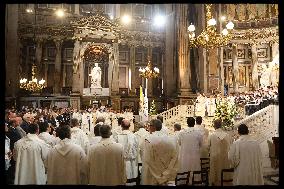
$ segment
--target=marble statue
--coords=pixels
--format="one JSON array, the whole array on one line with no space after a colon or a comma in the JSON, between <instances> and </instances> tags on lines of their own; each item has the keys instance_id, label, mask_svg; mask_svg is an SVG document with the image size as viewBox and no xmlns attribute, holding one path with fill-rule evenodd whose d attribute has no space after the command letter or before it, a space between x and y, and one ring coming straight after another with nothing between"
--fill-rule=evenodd
<instances>
[{"instance_id":1,"label":"marble statue","mask_svg":"<svg viewBox=\"0 0 284 189\"><path fill-rule=\"evenodd\" d=\"M101 88L101 69L98 65L98 63L95 63L95 68L94 66L91 72L92 73L88 75L91 76L91 88Z\"/></svg>"}]
</instances>

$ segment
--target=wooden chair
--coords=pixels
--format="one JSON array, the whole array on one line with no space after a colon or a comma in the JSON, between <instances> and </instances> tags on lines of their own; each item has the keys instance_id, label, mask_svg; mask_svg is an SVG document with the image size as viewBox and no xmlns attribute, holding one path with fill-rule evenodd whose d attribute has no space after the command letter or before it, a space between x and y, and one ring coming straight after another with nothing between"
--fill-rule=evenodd
<instances>
[{"instance_id":1,"label":"wooden chair","mask_svg":"<svg viewBox=\"0 0 284 189\"><path fill-rule=\"evenodd\" d=\"M136 185L140 185L139 178L140 177L136 177L136 178L127 179L127 182L125 183L136 183Z\"/></svg>"},{"instance_id":2,"label":"wooden chair","mask_svg":"<svg viewBox=\"0 0 284 189\"><path fill-rule=\"evenodd\" d=\"M138 171L138 174L136 178L127 179L127 182L125 183L136 183L136 185L140 185L141 177L141 173L139 168L142 167L142 163L138 163L138 169L137 167Z\"/></svg>"},{"instance_id":3,"label":"wooden chair","mask_svg":"<svg viewBox=\"0 0 284 189\"><path fill-rule=\"evenodd\" d=\"M208 171L206 170L203 170L199 171L193 171L192 181L192 185L201 185L208 186L209 182L208 175ZM197 179L196 176L199 175L200 175L200 180L195 180Z\"/></svg>"},{"instance_id":4,"label":"wooden chair","mask_svg":"<svg viewBox=\"0 0 284 189\"><path fill-rule=\"evenodd\" d=\"M175 185L177 186L178 185L178 181L184 181L187 183L181 185L188 185L189 181L190 171L187 172L179 173L178 172L176 177L175 180Z\"/></svg>"},{"instance_id":5,"label":"wooden chair","mask_svg":"<svg viewBox=\"0 0 284 189\"><path fill-rule=\"evenodd\" d=\"M227 169L222 169L221 174L221 186L225 185L224 184L224 183L233 182L233 178L229 179L225 179L224 176L225 173L233 173L234 172L234 168L231 168Z\"/></svg>"},{"instance_id":6,"label":"wooden chair","mask_svg":"<svg viewBox=\"0 0 284 189\"><path fill-rule=\"evenodd\" d=\"M201 166L201 170L205 170L209 171L210 167L210 158L200 158Z\"/></svg>"}]
</instances>

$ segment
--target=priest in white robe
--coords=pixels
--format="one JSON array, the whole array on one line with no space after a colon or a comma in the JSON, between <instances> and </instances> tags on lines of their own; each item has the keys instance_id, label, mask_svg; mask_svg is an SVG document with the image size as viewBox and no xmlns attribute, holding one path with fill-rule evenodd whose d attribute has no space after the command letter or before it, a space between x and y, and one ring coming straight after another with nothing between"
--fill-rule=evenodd
<instances>
[{"instance_id":1,"label":"priest in white robe","mask_svg":"<svg viewBox=\"0 0 284 189\"><path fill-rule=\"evenodd\" d=\"M205 116L205 112L206 108L205 110L206 101L206 97L199 93L197 93L197 97L195 105L195 116L199 116L203 117Z\"/></svg>"},{"instance_id":2,"label":"priest in white robe","mask_svg":"<svg viewBox=\"0 0 284 189\"><path fill-rule=\"evenodd\" d=\"M122 132L114 137L114 140L118 143L122 144L124 148L124 156L126 167L126 171L127 179L136 178L138 174L137 169L138 171L138 140L136 136L129 130L130 126L130 121L126 119L123 119L121 124L122 130Z\"/></svg>"},{"instance_id":3,"label":"priest in white robe","mask_svg":"<svg viewBox=\"0 0 284 189\"><path fill-rule=\"evenodd\" d=\"M161 132L162 126L162 122L157 119L151 121L150 126L150 130L151 134L145 139L144 146L144 153L142 157L143 166L142 171L142 185L168 185L170 181L174 181L177 173L178 167L178 153L177 149L175 145L169 137L165 133Z\"/></svg>"},{"instance_id":4,"label":"priest in white robe","mask_svg":"<svg viewBox=\"0 0 284 189\"><path fill-rule=\"evenodd\" d=\"M239 139L233 142L230 148L228 155L234 169L233 185L263 185L264 183L263 177L262 162L263 157L259 143L251 136L247 135L249 134L248 128L245 124L241 124L238 128L238 132L240 135Z\"/></svg>"},{"instance_id":5,"label":"priest in white robe","mask_svg":"<svg viewBox=\"0 0 284 189\"><path fill-rule=\"evenodd\" d=\"M125 185L127 179L126 174L124 154L123 147L122 145L117 143L112 139L110 138L111 134L111 129L109 125L102 125L100 128L100 135L102 136L102 140L97 144L91 147L88 155L89 173L89 184L102 186L106 186Z\"/></svg>"},{"instance_id":6,"label":"priest in white robe","mask_svg":"<svg viewBox=\"0 0 284 189\"><path fill-rule=\"evenodd\" d=\"M168 128L163 122L163 116L159 115L158 114L157 119L159 119L162 123L162 127L161 132L166 133L164 134L169 135L169 131L170 132Z\"/></svg>"},{"instance_id":7,"label":"priest in white robe","mask_svg":"<svg viewBox=\"0 0 284 189\"><path fill-rule=\"evenodd\" d=\"M206 105L207 111L209 117L214 117L216 109L216 104L215 99L212 94L211 96L210 94L210 99L209 97L206 101Z\"/></svg>"},{"instance_id":8,"label":"priest in white robe","mask_svg":"<svg viewBox=\"0 0 284 189\"><path fill-rule=\"evenodd\" d=\"M222 122L219 118L213 122L215 130L209 137L209 143L210 161L209 182L210 185L217 186L221 186L221 173L222 169L226 169L231 168L230 161L229 163L228 157L228 153L230 146L232 142L232 138L229 134L222 130L221 125L222 127ZM225 173L225 179L227 179L232 178L232 174L231 176L228 172L226 175Z\"/></svg>"},{"instance_id":9,"label":"priest in white robe","mask_svg":"<svg viewBox=\"0 0 284 189\"><path fill-rule=\"evenodd\" d=\"M112 127L112 135L114 139L115 137L115 136L122 133L122 130L121 125L122 121L124 118L123 117L119 117L117 121L118 122L118 126L114 127Z\"/></svg>"},{"instance_id":10,"label":"priest in white robe","mask_svg":"<svg viewBox=\"0 0 284 189\"><path fill-rule=\"evenodd\" d=\"M39 130L40 134L37 136L44 141L52 147L55 146L56 142L57 142L55 137L54 136L49 134L50 130L51 132L51 128L49 124L50 123L44 122L39 122Z\"/></svg>"},{"instance_id":11,"label":"priest in white robe","mask_svg":"<svg viewBox=\"0 0 284 189\"><path fill-rule=\"evenodd\" d=\"M61 126L58 131L58 135L61 140L55 147L51 149L48 155L46 163L47 167L47 184L57 185L78 184L87 184L88 180L87 179L87 159L85 153L82 148L78 145L73 143L71 139L70 140L71 135L70 126Z\"/></svg>"},{"instance_id":12,"label":"priest in white robe","mask_svg":"<svg viewBox=\"0 0 284 189\"><path fill-rule=\"evenodd\" d=\"M199 171L201 170L200 159L200 149L202 145L202 141L203 139L202 135L199 131L194 128L195 123L195 119L193 117L189 117L187 120L188 128L187 128L180 132L178 141L181 146L181 149L179 155L180 166L178 172L181 173L189 171ZM189 180L189 184L191 184L192 179L192 175L190 175Z\"/></svg>"},{"instance_id":13,"label":"priest in white robe","mask_svg":"<svg viewBox=\"0 0 284 189\"><path fill-rule=\"evenodd\" d=\"M203 158L208 158L209 154L208 147L208 142L209 130L205 128L205 126L202 122L202 118L201 116L197 116L196 119L196 123L194 127L196 130L200 131L200 132L202 136L202 145L200 151L200 157Z\"/></svg>"},{"instance_id":14,"label":"priest in white robe","mask_svg":"<svg viewBox=\"0 0 284 189\"><path fill-rule=\"evenodd\" d=\"M47 156L50 146L42 140L38 138L39 129L37 124L30 124L29 129L30 133L26 136L19 140L14 144L14 159L16 162L16 167L14 185L20 185L35 184L39 185L42 184L46 184L46 178L44 162L46 160Z\"/></svg>"},{"instance_id":15,"label":"priest in white robe","mask_svg":"<svg viewBox=\"0 0 284 189\"><path fill-rule=\"evenodd\" d=\"M86 111L82 114L82 118L81 129L87 134L93 135L93 127L94 129L93 121L93 116L91 112Z\"/></svg>"},{"instance_id":16,"label":"priest in white robe","mask_svg":"<svg viewBox=\"0 0 284 189\"><path fill-rule=\"evenodd\" d=\"M77 119L76 118L72 118L70 122L71 128L71 140L76 144L82 147L82 148L85 152L86 153L87 153L89 146L89 139L85 132L79 128L79 123Z\"/></svg>"},{"instance_id":17,"label":"priest in white robe","mask_svg":"<svg viewBox=\"0 0 284 189\"><path fill-rule=\"evenodd\" d=\"M82 124L82 116L81 112L80 112L75 108L73 111L71 118L76 118L80 124L81 122Z\"/></svg>"},{"instance_id":18,"label":"priest in white robe","mask_svg":"<svg viewBox=\"0 0 284 189\"><path fill-rule=\"evenodd\" d=\"M91 146L96 144L100 142L102 137L100 136L99 129L101 125L102 127L103 123L97 123L95 127L94 128L94 135L96 136L91 136L87 137L89 138L89 143L90 143L89 147L91 147Z\"/></svg>"},{"instance_id":19,"label":"priest in white robe","mask_svg":"<svg viewBox=\"0 0 284 189\"><path fill-rule=\"evenodd\" d=\"M138 153L139 151L138 156L138 163L142 163L141 156L142 151L141 150L141 146L146 137L150 134L145 128L145 126L144 122L139 122L138 124L139 130L133 134L137 137L138 141Z\"/></svg>"}]
</instances>

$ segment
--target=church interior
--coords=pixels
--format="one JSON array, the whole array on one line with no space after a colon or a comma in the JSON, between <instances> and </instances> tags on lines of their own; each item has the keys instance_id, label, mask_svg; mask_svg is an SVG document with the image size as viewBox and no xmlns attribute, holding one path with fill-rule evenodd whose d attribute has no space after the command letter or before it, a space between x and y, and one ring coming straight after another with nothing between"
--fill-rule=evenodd
<instances>
[{"instance_id":1,"label":"church interior","mask_svg":"<svg viewBox=\"0 0 284 189\"><path fill-rule=\"evenodd\" d=\"M162 115L162 123L168 127L170 133L175 134L175 124L179 123L183 129L188 127L188 117L202 117L204 124L211 134L216 120L221 119L225 129L236 141L238 125L246 124L250 132L256 139L262 151L264 185L275 185L279 184L278 151L279 107L278 102L279 66L279 51L278 4L136 4L6 4L5 21L5 73L5 105L7 120L13 112L22 112L23 121L28 116L41 120L42 111L54 117L54 130L65 117L57 118L61 115L69 114L68 122L73 116L79 119L81 128L88 134L93 133L97 118L101 116L114 128L120 116L130 120L130 130L138 132L139 122L147 122Z\"/></svg>"}]
</instances>

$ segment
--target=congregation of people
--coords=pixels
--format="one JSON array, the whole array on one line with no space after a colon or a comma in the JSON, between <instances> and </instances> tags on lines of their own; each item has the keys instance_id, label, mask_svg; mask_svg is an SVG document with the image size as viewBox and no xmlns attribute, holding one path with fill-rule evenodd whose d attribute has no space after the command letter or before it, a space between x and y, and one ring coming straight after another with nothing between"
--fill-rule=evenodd
<instances>
[{"instance_id":1,"label":"congregation of people","mask_svg":"<svg viewBox=\"0 0 284 189\"><path fill-rule=\"evenodd\" d=\"M210 158L209 185L221 186L221 169L234 168L233 179L233 185L263 185L262 158L260 146L249 134L248 127L243 124L238 127L239 138L234 141L232 137L222 129L222 123L219 119L213 122L215 131L210 133L203 123L201 116L187 118L187 128L182 128L178 122L173 125L174 133L163 123L163 117L159 116L148 122L139 122L134 128L133 113L129 112L116 114L110 110L90 108L82 114L76 110L56 109L25 109L19 110L7 109L5 125L6 136L5 145L6 179L8 184L24 185L31 184L48 184L52 185L73 184L85 184L105 186L124 185L134 185L126 181L141 176L141 185L174 185L178 173L189 172L188 184L193 184L192 172L201 170L201 158ZM112 116L107 116L106 112L112 112ZM138 164L142 164L142 168L138 169ZM116 118L111 117L116 115Z\"/></svg>"},{"instance_id":2,"label":"congregation of people","mask_svg":"<svg viewBox=\"0 0 284 189\"><path fill-rule=\"evenodd\" d=\"M253 91L249 91L237 93L231 93L225 96L223 96L220 94L213 95L213 94L209 95L205 96L207 95L201 93L197 93L197 98L195 101L195 115L198 116L204 117L205 116L213 117L214 116L217 104L220 101L226 101L226 99L230 103L237 106L239 108L244 110L245 115L250 115L254 113L259 110L264 108L271 104L278 104L279 102L278 88L276 87L269 87L269 86L264 88L260 88L257 90Z\"/></svg>"}]
</instances>

